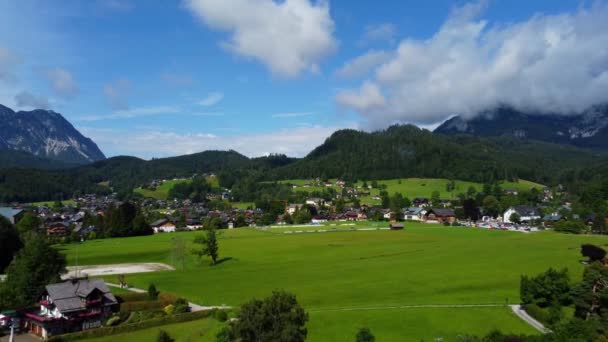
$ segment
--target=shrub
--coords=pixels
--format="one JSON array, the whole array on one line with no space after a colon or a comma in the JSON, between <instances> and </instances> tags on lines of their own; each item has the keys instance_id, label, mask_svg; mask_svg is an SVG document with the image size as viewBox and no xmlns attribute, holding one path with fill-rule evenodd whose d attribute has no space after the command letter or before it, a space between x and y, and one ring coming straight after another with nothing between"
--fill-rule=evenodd
<instances>
[{"instance_id":1,"label":"shrub","mask_svg":"<svg viewBox=\"0 0 608 342\"><path fill-rule=\"evenodd\" d=\"M164 325L192 321L210 317L215 314L215 310L208 311L201 311L176 315L166 316L159 318L138 322L109 327L105 327L51 337L48 341L55 342L64 341L66 342L112 335L136 331Z\"/></svg>"},{"instance_id":2,"label":"shrub","mask_svg":"<svg viewBox=\"0 0 608 342\"><path fill-rule=\"evenodd\" d=\"M159 332L157 340L159 342L173 342L175 341L167 332L163 330L159 330Z\"/></svg>"},{"instance_id":3,"label":"shrub","mask_svg":"<svg viewBox=\"0 0 608 342\"><path fill-rule=\"evenodd\" d=\"M587 226L583 223L579 221L559 221L561 222L557 222L554 226L555 231L566 233L576 234L580 234L586 231L587 230Z\"/></svg>"},{"instance_id":4,"label":"shrub","mask_svg":"<svg viewBox=\"0 0 608 342\"><path fill-rule=\"evenodd\" d=\"M228 315L226 311L222 310L217 310L215 314L215 317L218 321L223 322L227 321L228 319Z\"/></svg>"},{"instance_id":5,"label":"shrub","mask_svg":"<svg viewBox=\"0 0 608 342\"><path fill-rule=\"evenodd\" d=\"M105 325L108 326L113 326L119 324L121 320L121 317L119 316L112 316L107 320Z\"/></svg>"},{"instance_id":6,"label":"shrub","mask_svg":"<svg viewBox=\"0 0 608 342\"><path fill-rule=\"evenodd\" d=\"M581 253L584 257L588 257L590 262L603 260L606 256L606 252L603 248L590 244L584 244L582 245L581 246Z\"/></svg>"},{"instance_id":7,"label":"shrub","mask_svg":"<svg viewBox=\"0 0 608 342\"><path fill-rule=\"evenodd\" d=\"M527 313L535 319L544 324L549 324L549 316L548 312L544 309L535 304L526 304L524 308Z\"/></svg>"},{"instance_id":8,"label":"shrub","mask_svg":"<svg viewBox=\"0 0 608 342\"><path fill-rule=\"evenodd\" d=\"M171 315L175 312L174 311L175 308L173 304L170 304L166 306L163 310L167 315Z\"/></svg>"},{"instance_id":9,"label":"shrub","mask_svg":"<svg viewBox=\"0 0 608 342\"><path fill-rule=\"evenodd\" d=\"M148 288L148 296L150 300L157 300L159 295L159 291L156 289L155 285L151 283Z\"/></svg>"},{"instance_id":10,"label":"shrub","mask_svg":"<svg viewBox=\"0 0 608 342\"><path fill-rule=\"evenodd\" d=\"M120 303L125 302L143 301L148 299L148 297L147 293L137 293L133 292L131 293L121 294L116 296L117 299Z\"/></svg>"},{"instance_id":11,"label":"shrub","mask_svg":"<svg viewBox=\"0 0 608 342\"><path fill-rule=\"evenodd\" d=\"M189 304L186 300L182 298L179 298L173 303L174 307L174 312L175 314L189 312L190 310Z\"/></svg>"}]
</instances>

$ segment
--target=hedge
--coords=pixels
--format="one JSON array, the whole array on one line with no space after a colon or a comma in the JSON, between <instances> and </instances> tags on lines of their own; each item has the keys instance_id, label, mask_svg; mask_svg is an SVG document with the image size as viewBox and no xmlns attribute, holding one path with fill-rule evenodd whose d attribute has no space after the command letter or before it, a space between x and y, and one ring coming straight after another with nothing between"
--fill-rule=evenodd
<instances>
[{"instance_id":1,"label":"hedge","mask_svg":"<svg viewBox=\"0 0 608 342\"><path fill-rule=\"evenodd\" d=\"M123 295L118 296L120 303L120 311L127 312L141 311L156 310L160 310L170 304L174 303L178 298L174 295L165 292L161 292L159 295L157 300L149 300L147 293L131 293Z\"/></svg>"},{"instance_id":2,"label":"hedge","mask_svg":"<svg viewBox=\"0 0 608 342\"><path fill-rule=\"evenodd\" d=\"M108 327L103 327L72 333L50 337L48 341L55 342L61 342L74 341L83 339L94 338L136 331L164 325L192 321L215 316L215 310L202 311L179 314L134 323Z\"/></svg>"},{"instance_id":3,"label":"hedge","mask_svg":"<svg viewBox=\"0 0 608 342\"><path fill-rule=\"evenodd\" d=\"M524 307L525 311L532 317L546 326L549 322L549 316L547 310L542 308L535 304L526 304Z\"/></svg>"}]
</instances>

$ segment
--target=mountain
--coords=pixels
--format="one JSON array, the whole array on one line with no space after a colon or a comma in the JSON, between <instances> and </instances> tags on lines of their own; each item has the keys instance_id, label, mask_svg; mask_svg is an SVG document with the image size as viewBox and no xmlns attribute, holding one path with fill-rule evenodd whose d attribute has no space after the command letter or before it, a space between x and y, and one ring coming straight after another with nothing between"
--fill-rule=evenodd
<instances>
[{"instance_id":1,"label":"mountain","mask_svg":"<svg viewBox=\"0 0 608 342\"><path fill-rule=\"evenodd\" d=\"M342 130L336 132L304 158L281 168L277 168L268 173L267 178L285 179L319 177L351 179L384 179L408 177L428 177L449 178L482 182L520 178L547 184L554 182L560 172L578 165L589 164L600 158L596 153L569 146L515 138L506 136L496 138L461 135L452 136L433 133L410 125L404 126L393 126L385 130L370 133L352 130Z\"/></svg>"},{"instance_id":2,"label":"mountain","mask_svg":"<svg viewBox=\"0 0 608 342\"><path fill-rule=\"evenodd\" d=\"M14 150L27 152L36 156L64 162L71 164L84 164L105 159L104 155L92 140L85 137L72 126L61 114L48 110L21 111L17 112L0 104L0 150Z\"/></svg>"},{"instance_id":3,"label":"mountain","mask_svg":"<svg viewBox=\"0 0 608 342\"><path fill-rule=\"evenodd\" d=\"M449 134L467 134L486 137L507 136L525 139L530 139L561 144L570 144L578 147L608 150L608 104L592 106L592 107L579 114L566 116L554 114L529 113L518 111L508 107L503 107L481 113L475 117L468 119L458 116L451 118L435 129L434 133Z\"/></svg>"}]
</instances>

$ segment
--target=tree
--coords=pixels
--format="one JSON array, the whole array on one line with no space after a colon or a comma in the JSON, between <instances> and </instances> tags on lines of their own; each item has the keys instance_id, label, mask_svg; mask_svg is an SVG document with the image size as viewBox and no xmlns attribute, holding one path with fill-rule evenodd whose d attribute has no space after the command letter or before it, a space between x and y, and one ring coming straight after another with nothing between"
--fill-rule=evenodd
<instances>
[{"instance_id":1,"label":"tree","mask_svg":"<svg viewBox=\"0 0 608 342\"><path fill-rule=\"evenodd\" d=\"M431 201L433 204L433 206L437 206L440 202L440 192L438 191L433 191L431 194Z\"/></svg>"},{"instance_id":2,"label":"tree","mask_svg":"<svg viewBox=\"0 0 608 342\"><path fill-rule=\"evenodd\" d=\"M520 222L521 224L521 219L520 215L516 212L514 212L510 215L509 220L510 222L519 224Z\"/></svg>"},{"instance_id":3,"label":"tree","mask_svg":"<svg viewBox=\"0 0 608 342\"><path fill-rule=\"evenodd\" d=\"M173 342L175 341L167 332L163 330L159 330L159 333L157 339L158 342Z\"/></svg>"},{"instance_id":4,"label":"tree","mask_svg":"<svg viewBox=\"0 0 608 342\"><path fill-rule=\"evenodd\" d=\"M602 248L598 246L590 244L585 244L581 245L581 252L582 256L587 257L588 257L590 262L599 261L603 260L606 256L607 252Z\"/></svg>"},{"instance_id":5,"label":"tree","mask_svg":"<svg viewBox=\"0 0 608 342\"><path fill-rule=\"evenodd\" d=\"M575 234L580 234L587 230L587 226L583 223L579 221L558 221L554 226L554 230L559 232Z\"/></svg>"},{"instance_id":6,"label":"tree","mask_svg":"<svg viewBox=\"0 0 608 342\"><path fill-rule=\"evenodd\" d=\"M10 264L14 256L23 246L18 233L14 226L6 219L2 216L0 216L0 274L4 273L5 268Z\"/></svg>"},{"instance_id":7,"label":"tree","mask_svg":"<svg viewBox=\"0 0 608 342\"><path fill-rule=\"evenodd\" d=\"M569 302L570 285L570 281L567 268L560 271L550 268L545 272L534 277L521 276L520 285L520 296L524 304L535 304L543 308L548 307L554 304L565 304Z\"/></svg>"},{"instance_id":8,"label":"tree","mask_svg":"<svg viewBox=\"0 0 608 342\"><path fill-rule=\"evenodd\" d=\"M594 233L601 234L605 234L606 232L606 213L602 211L602 212L597 213L594 218L592 224L592 230Z\"/></svg>"},{"instance_id":9,"label":"tree","mask_svg":"<svg viewBox=\"0 0 608 342\"><path fill-rule=\"evenodd\" d=\"M574 300L575 310L575 316L582 319L587 320L595 317L599 317L604 319L608 319L608 301L605 299L608 298L608 269L601 262L595 262L586 268L583 274L583 281L575 287L572 292L572 296Z\"/></svg>"},{"instance_id":10,"label":"tree","mask_svg":"<svg viewBox=\"0 0 608 342\"><path fill-rule=\"evenodd\" d=\"M153 300L157 300L160 292L159 292L156 287L152 282L150 285L149 283L148 291L147 291L149 299L155 301Z\"/></svg>"},{"instance_id":11,"label":"tree","mask_svg":"<svg viewBox=\"0 0 608 342\"><path fill-rule=\"evenodd\" d=\"M42 220L38 216L31 212L26 212L16 225L17 231L18 229L20 236L24 236L31 233L37 233L37 231L42 224Z\"/></svg>"},{"instance_id":12,"label":"tree","mask_svg":"<svg viewBox=\"0 0 608 342\"><path fill-rule=\"evenodd\" d=\"M493 217L497 217L499 215L500 205L499 207L499 202L496 197L492 195L489 195L484 197L482 204L486 214Z\"/></svg>"},{"instance_id":13,"label":"tree","mask_svg":"<svg viewBox=\"0 0 608 342\"><path fill-rule=\"evenodd\" d=\"M375 338L370 329L368 328L360 328L356 335L356 342L375 342Z\"/></svg>"},{"instance_id":14,"label":"tree","mask_svg":"<svg viewBox=\"0 0 608 342\"><path fill-rule=\"evenodd\" d=\"M200 257L209 256L212 260L212 265L216 265L217 259L219 255L219 247L217 239L217 234L215 229L208 229L205 235L200 235L195 238L194 243L200 245L200 247L192 252Z\"/></svg>"},{"instance_id":15,"label":"tree","mask_svg":"<svg viewBox=\"0 0 608 342\"><path fill-rule=\"evenodd\" d=\"M186 243L183 238L179 236L176 236L171 239L172 241L172 256L173 264L181 266L181 270L185 270L186 252Z\"/></svg>"},{"instance_id":16,"label":"tree","mask_svg":"<svg viewBox=\"0 0 608 342\"><path fill-rule=\"evenodd\" d=\"M6 270L6 281L0 284L0 307L22 308L32 304L43 291L46 284L56 283L61 280L60 275L65 273L66 259L59 251L48 244L44 237L35 236L20 250Z\"/></svg>"},{"instance_id":17,"label":"tree","mask_svg":"<svg viewBox=\"0 0 608 342\"><path fill-rule=\"evenodd\" d=\"M296 299L295 295L282 291L274 291L271 296L262 300L254 299L242 305L236 321L229 327L229 331L223 333L223 339L227 336L232 337L232 340L249 341L302 342L306 340L307 334L307 330L305 326L308 319L308 315L298 303Z\"/></svg>"}]
</instances>

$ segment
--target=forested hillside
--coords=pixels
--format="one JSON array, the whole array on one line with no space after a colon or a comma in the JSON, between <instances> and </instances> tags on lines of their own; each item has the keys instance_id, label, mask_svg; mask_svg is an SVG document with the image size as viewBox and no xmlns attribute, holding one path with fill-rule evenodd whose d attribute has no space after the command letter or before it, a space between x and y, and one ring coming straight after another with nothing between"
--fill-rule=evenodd
<instances>
[{"instance_id":1,"label":"forested hillside","mask_svg":"<svg viewBox=\"0 0 608 342\"><path fill-rule=\"evenodd\" d=\"M352 179L386 179L404 177L427 177L457 179L484 182L521 178L545 184L553 183L560 172L581 165L588 165L600 157L594 153L562 145L558 145L529 140L525 141L512 138L482 138L470 136L449 136L434 134L411 125L391 127L384 131L369 133L352 130L342 130L334 134L302 160L282 168L277 169L268 177L276 179L322 177Z\"/></svg>"},{"instance_id":2,"label":"forested hillside","mask_svg":"<svg viewBox=\"0 0 608 342\"><path fill-rule=\"evenodd\" d=\"M128 194L134 188L156 179L167 179L205 173L217 173L222 187L232 188L236 183L238 188L265 180L274 180L300 178L339 178L347 180L365 180L416 177L457 179L486 183L502 180L524 179L550 185L562 181L574 187L581 187L592 178L593 172L583 170L603 167L608 160L598 153L567 146L506 137L492 138L440 135L408 125L391 127L386 130L370 133L352 130L342 130L336 132L307 156L300 160L280 155L256 158L248 158L234 151L210 151L170 158L155 159L148 161L133 157L116 157L72 169L51 171L12 169L0 170L0 202L65 199L79 193L116 191ZM102 182L112 187L101 186Z\"/></svg>"}]
</instances>

